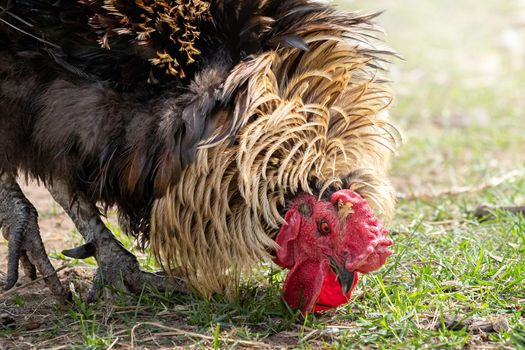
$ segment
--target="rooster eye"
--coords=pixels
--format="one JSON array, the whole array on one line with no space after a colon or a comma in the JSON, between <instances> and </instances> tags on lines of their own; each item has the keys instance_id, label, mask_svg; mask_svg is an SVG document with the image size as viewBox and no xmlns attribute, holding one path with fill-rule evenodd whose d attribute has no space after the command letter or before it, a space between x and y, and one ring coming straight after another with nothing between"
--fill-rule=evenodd
<instances>
[{"instance_id":1,"label":"rooster eye","mask_svg":"<svg viewBox=\"0 0 525 350\"><path fill-rule=\"evenodd\" d=\"M318 225L318 229L321 235L326 236L324 235L328 235L331 233L331 229L330 226L327 221L323 220L321 220Z\"/></svg>"}]
</instances>

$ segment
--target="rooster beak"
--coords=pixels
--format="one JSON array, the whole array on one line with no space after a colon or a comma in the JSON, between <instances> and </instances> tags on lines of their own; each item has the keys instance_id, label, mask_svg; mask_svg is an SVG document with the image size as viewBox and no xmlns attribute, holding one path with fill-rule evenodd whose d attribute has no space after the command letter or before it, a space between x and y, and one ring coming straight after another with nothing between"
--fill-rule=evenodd
<instances>
[{"instance_id":1,"label":"rooster beak","mask_svg":"<svg viewBox=\"0 0 525 350\"><path fill-rule=\"evenodd\" d=\"M347 295L351 290L354 283L355 275L355 271L349 271L345 268L344 264L338 264L335 259L329 256L330 264L332 269L336 275L340 284L344 295Z\"/></svg>"}]
</instances>

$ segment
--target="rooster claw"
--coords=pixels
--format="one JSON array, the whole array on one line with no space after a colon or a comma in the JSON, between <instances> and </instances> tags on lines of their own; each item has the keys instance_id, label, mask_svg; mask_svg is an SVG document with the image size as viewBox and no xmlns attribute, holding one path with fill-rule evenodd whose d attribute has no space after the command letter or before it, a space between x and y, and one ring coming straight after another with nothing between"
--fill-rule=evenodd
<instances>
[{"instance_id":1,"label":"rooster claw","mask_svg":"<svg viewBox=\"0 0 525 350\"><path fill-rule=\"evenodd\" d=\"M96 251L95 243L89 242L78 247L62 251L62 254L68 257L76 259L86 259L91 257L95 257Z\"/></svg>"},{"instance_id":2,"label":"rooster claw","mask_svg":"<svg viewBox=\"0 0 525 350\"><path fill-rule=\"evenodd\" d=\"M96 273L91 287L87 296L87 303L90 304L94 303L101 298L105 300L118 301L123 294L132 295L136 295L148 289L159 292L170 291L187 294L189 291L182 281L169 278L160 274L143 271L139 269L134 269L125 275L122 273L109 275L104 271L108 272L108 268L99 267Z\"/></svg>"},{"instance_id":3,"label":"rooster claw","mask_svg":"<svg viewBox=\"0 0 525 350\"><path fill-rule=\"evenodd\" d=\"M93 285L88 293L87 302L92 303L102 296L105 300L118 300L120 295L125 294L140 294L146 289L163 292L164 291L171 291L183 293L190 293L184 282L158 274L147 272L140 269L140 265L136 257L121 244L105 227L99 234L95 236L96 241L87 243L82 246L66 251L76 257L91 256L95 255L99 266L93 281Z\"/></svg>"},{"instance_id":4,"label":"rooster claw","mask_svg":"<svg viewBox=\"0 0 525 350\"><path fill-rule=\"evenodd\" d=\"M4 287L6 291L12 289L18 281L20 263L26 275L33 280L36 279L37 270L43 276L46 284L60 303L65 304L70 298L69 294L63 287L48 257L40 235L38 223L38 214L35 208L24 195L13 176L4 173L0 175L0 225L4 237L8 242L7 275Z\"/></svg>"},{"instance_id":5,"label":"rooster claw","mask_svg":"<svg viewBox=\"0 0 525 350\"><path fill-rule=\"evenodd\" d=\"M105 229L95 238L99 239L95 242L91 241L83 245L61 252L66 256L77 259L83 259L91 257L95 257L99 265L94 276L93 283L88 293L87 298L87 303L93 303L101 298L111 301L118 301L123 294L137 294L141 293L146 289L150 289L162 292L168 290L183 293L190 293L183 281L178 280L159 274L147 272L140 269L139 263L135 256L130 252Z\"/></svg>"},{"instance_id":6,"label":"rooster claw","mask_svg":"<svg viewBox=\"0 0 525 350\"><path fill-rule=\"evenodd\" d=\"M140 269L139 264L135 256L130 253L122 247L121 254L114 254L119 257L111 261L100 261L99 266L95 275L92 286L88 292L87 303L94 303L101 297L106 300L110 300L117 301L122 293L127 294L140 294L146 289L162 292L167 291L172 291L182 293L189 293L189 289L185 285L183 281L168 277L164 275L144 271Z\"/></svg>"}]
</instances>

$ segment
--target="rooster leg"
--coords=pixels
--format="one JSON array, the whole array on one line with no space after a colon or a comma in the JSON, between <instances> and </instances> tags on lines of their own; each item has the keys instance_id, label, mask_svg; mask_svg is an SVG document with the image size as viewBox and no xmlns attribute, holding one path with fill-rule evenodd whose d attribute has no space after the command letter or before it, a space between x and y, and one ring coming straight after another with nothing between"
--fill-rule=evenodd
<instances>
[{"instance_id":1,"label":"rooster leg","mask_svg":"<svg viewBox=\"0 0 525 350\"><path fill-rule=\"evenodd\" d=\"M18 279L18 272L20 261L26 275L32 279L36 279L36 271L40 272L43 276L46 284L58 300L63 303L69 299L69 295L64 289L57 276L56 272L47 255L40 234L38 224L38 215L35 208L24 195L16 181L15 176L5 173L0 176L0 227L3 227L3 236L8 242L8 253L7 276L4 289L9 290L14 286Z\"/></svg>"},{"instance_id":2,"label":"rooster leg","mask_svg":"<svg viewBox=\"0 0 525 350\"><path fill-rule=\"evenodd\" d=\"M107 228L103 222L95 205L82 194L78 194L74 200L70 190L65 184L56 181L48 189L54 198L64 209L73 221L87 243L80 247L65 251L64 254L75 258L85 258L94 255L99 265L91 290L88 295L88 301L94 301L103 291L106 297L113 297L112 290L121 290L132 293L140 293L146 286L161 291L168 290L186 293L189 291L182 282L156 274L142 271L135 256L125 248Z\"/></svg>"}]
</instances>

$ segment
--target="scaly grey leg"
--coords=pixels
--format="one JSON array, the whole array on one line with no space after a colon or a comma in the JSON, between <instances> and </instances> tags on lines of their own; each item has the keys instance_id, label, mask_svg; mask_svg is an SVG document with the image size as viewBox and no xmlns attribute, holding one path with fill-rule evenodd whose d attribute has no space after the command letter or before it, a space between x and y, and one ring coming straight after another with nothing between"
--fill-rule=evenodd
<instances>
[{"instance_id":1,"label":"scaly grey leg","mask_svg":"<svg viewBox=\"0 0 525 350\"><path fill-rule=\"evenodd\" d=\"M79 259L94 256L99 266L91 289L88 296L88 301L94 301L103 291L107 292L106 297L111 297L113 293L107 287L112 287L133 293L140 293L144 287L150 287L160 290L170 290L187 293L188 291L183 282L140 270L139 264L135 256L125 248L107 228L101 219L96 206L81 193L73 197L72 192L66 184L56 181L48 189L53 197L64 209L71 218L79 231L84 238L86 243L79 247L64 251L65 255Z\"/></svg>"},{"instance_id":2,"label":"scaly grey leg","mask_svg":"<svg viewBox=\"0 0 525 350\"><path fill-rule=\"evenodd\" d=\"M45 248L40 235L38 223L38 214L35 208L24 195L19 186L14 176L10 174L5 173L0 176L0 225L3 229L3 236L8 242L8 256L7 277L4 289L9 290L14 286L18 279L18 273L19 263L21 262L26 275L32 279L36 279L36 271L40 272L45 278L45 283L49 287L53 294L60 302L65 303L70 297L61 284L51 263L46 253Z\"/></svg>"}]
</instances>

